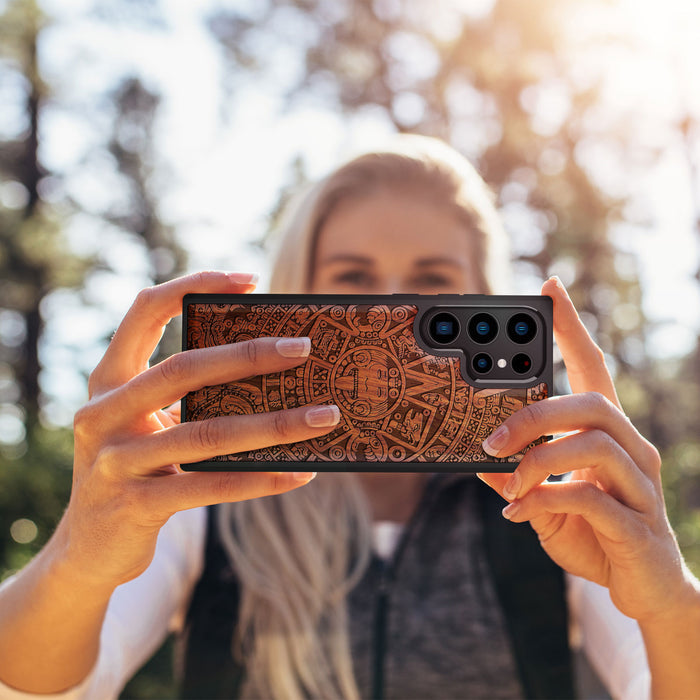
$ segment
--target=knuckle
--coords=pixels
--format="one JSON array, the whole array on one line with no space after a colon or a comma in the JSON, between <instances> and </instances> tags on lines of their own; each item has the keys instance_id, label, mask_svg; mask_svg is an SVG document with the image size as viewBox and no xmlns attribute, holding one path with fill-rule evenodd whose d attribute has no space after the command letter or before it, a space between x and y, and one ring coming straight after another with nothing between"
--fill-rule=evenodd
<instances>
[{"instance_id":1,"label":"knuckle","mask_svg":"<svg viewBox=\"0 0 700 700\"><path fill-rule=\"evenodd\" d=\"M594 366L602 364L605 364L605 354L601 347L596 343L594 343L592 348L593 362L591 363L593 367Z\"/></svg>"},{"instance_id":2,"label":"knuckle","mask_svg":"<svg viewBox=\"0 0 700 700\"><path fill-rule=\"evenodd\" d=\"M246 491L245 487L247 478L251 475L241 472L218 472L215 478L214 489L218 496L222 502L234 502L242 500L245 496Z\"/></svg>"},{"instance_id":3,"label":"knuckle","mask_svg":"<svg viewBox=\"0 0 700 700\"><path fill-rule=\"evenodd\" d=\"M546 444L532 446L527 452L521 463L522 469L528 472L536 473L547 470L546 468L543 450L547 447Z\"/></svg>"},{"instance_id":4,"label":"knuckle","mask_svg":"<svg viewBox=\"0 0 700 700\"><path fill-rule=\"evenodd\" d=\"M598 429L594 429L589 432L595 441L597 449L601 457L607 460L616 456L619 454L621 448L613 437L603 430Z\"/></svg>"},{"instance_id":5,"label":"knuckle","mask_svg":"<svg viewBox=\"0 0 700 700\"><path fill-rule=\"evenodd\" d=\"M602 366L606 366L606 361L605 354L600 346L593 341L592 344L585 356L580 369L582 373L595 372Z\"/></svg>"},{"instance_id":6,"label":"knuckle","mask_svg":"<svg viewBox=\"0 0 700 700\"><path fill-rule=\"evenodd\" d=\"M78 409L75 413L73 419L73 428L76 435L84 433L86 428L90 423L92 410L90 404L86 404Z\"/></svg>"},{"instance_id":7,"label":"knuckle","mask_svg":"<svg viewBox=\"0 0 700 700\"><path fill-rule=\"evenodd\" d=\"M99 451L94 462L94 469L102 478L111 481L115 481L119 476L121 472L121 468L122 461L120 451L115 445L104 445Z\"/></svg>"},{"instance_id":8,"label":"knuckle","mask_svg":"<svg viewBox=\"0 0 700 700\"><path fill-rule=\"evenodd\" d=\"M597 412L609 412L613 407L612 403L600 392L593 391L586 394L586 400L590 405L590 410Z\"/></svg>"},{"instance_id":9,"label":"knuckle","mask_svg":"<svg viewBox=\"0 0 700 700\"><path fill-rule=\"evenodd\" d=\"M602 497L602 493L598 487L589 481L580 481L576 486L576 498L580 504L584 507L586 512L590 513L596 506Z\"/></svg>"},{"instance_id":10,"label":"knuckle","mask_svg":"<svg viewBox=\"0 0 700 700\"><path fill-rule=\"evenodd\" d=\"M255 366L259 360L260 350L260 343L258 339L253 339L242 343L242 349L244 360L251 365Z\"/></svg>"},{"instance_id":11,"label":"knuckle","mask_svg":"<svg viewBox=\"0 0 700 700\"><path fill-rule=\"evenodd\" d=\"M240 480L235 478L238 474L235 475L224 472L217 472L217 473L214 479L214 490L222 501L227 501L236 500L236 495L239 490Z\"/></svg>"},{"instance_id":12,"label":"knuckle","mask_svg":"<svg viewBox=\"0 0 700 700\"><path fill-rule=\"evenodd\" d=\"M191 423L190 441L193 447L198 450L208 453L215 451L219 448L222 442L222 432L220 420L210 419Z\"/></svg>"},{"instance_id":13,"label":"knuckle","mask_svg":"<svg viewBox=\"0 0 700 700\"><path fill-rule=\"evenodd\" d=\"M198 271L190 275L191 283L194 288L202 288L206 285L207 276L204 271Z\"/></svg>"},{"instance_id":14,"label":"knuckle","mask_svg":"<svg viewBox=\"0 0 700 700\"><path fill-rule=\"evenodd\" d=\"M284 411L277 411L271 414L270 414L268 426L270 437L277 443L287 442L291 440L292 429L288 417Z\"/></svg>"},{"instance_id":15,"label":"knuckle","mask_svg":"<svg viewBox=\"0 0 700 700\"><path fill-rule=\"evenodd\" d=\"M97 393L98 389L102 382L101 377L100 366L98 365L90 374L88 378L88 396L91 398Z\"/></svg>"},{"instance_id":16,"label":"knuckle","mask_svg":"<svg viewBox=\"0 0 700 700\"><path fill-rule=\"evenodd\" d=\"M545 413L544 408L537 402L530 405L524 410L521 413L527 427L529 429L538 434L545 417Z\"/></svg>"},{"instance_id":17,"label":"knuckle","mask_svg":"<svg viewBox=\"0 0 700 700\"><path fill-rule=\"evenodd\" d=\"M103 411L99 408L100 404L94 400L91 400L76 411L73 420L73 429L76 440L83 440L95 434L96 430L100 427L103 419L102 415Z\"/></svg>"},{"instance_id":18,"label":"knuckle","mask_svg":"<svg viewBox=\"0 0 700 700\"><path fill-rule=\"evenodd\" d=\"M646 440L645 441L646 461L649 467L653 472L655 474L661 471L662 463L662 459L659 451L653 444Z\"/></svg>"},{"instance_id":19,"label":"knuckle","mask_svg":"<svg viewBox=\"0 0 700 700\"><path fill-rule=\"evenodd\" d=\"M146 310L150 308L154 302L154 298L156 294L156 290L153 286L141 289L137 295L132 306L133 309L139 311Z\"/></svg>"},{"instance_id":20,"label":"knuckle","mask_svg":"<svg viewBox=\"0 0 700 700\"><path fill-rule=\"evenodd\" d=\"M190 351L177 354L165 359L157 365L158 369L163 380L169 384L178 384L193 374L196 369L196 354Z\"/></svg>"}]
</instances>

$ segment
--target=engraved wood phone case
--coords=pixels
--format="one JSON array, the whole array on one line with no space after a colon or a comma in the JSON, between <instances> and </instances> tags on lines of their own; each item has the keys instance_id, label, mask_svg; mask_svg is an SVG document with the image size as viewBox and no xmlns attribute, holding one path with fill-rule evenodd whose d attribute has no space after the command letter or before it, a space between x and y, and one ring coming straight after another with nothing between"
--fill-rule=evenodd
<instances>
[{"instance_id":1,"label":"engraved wood phone case","mask_svg":"<svg viewBox=\"0 0 700 700\"><path fill-rule=\"evenodd\" d=\"M340 424L330 432L314 439L217 457L206 462L181 466L187 470L304 470L306 462L315 471L371 470L380 471L512 471L523 453L504 459L491 458L480 448L483 441L503 420L521 407L549 396L551 384L551 299L544 297L505 297L466 295L321 296L318 295L189 295L184 300L183 349L190 349L239 342L262 336L310 336L311 352L307 362L291 369L201 389L185 396L182 403L182 421L194 421L222 415L261 413L310 404L337 404L341 412ZM431 340L425 329L429 313L448 308L467 325L465 313L491 311L497 326L507 324L496 319L525 308L542 327L533 353L539 372L505 387L503 379L470 377L464 370L469 360L457 338L450 346L426 348ZM513 343L513 353L523 348Z\"/></svg>"}]
</instances>

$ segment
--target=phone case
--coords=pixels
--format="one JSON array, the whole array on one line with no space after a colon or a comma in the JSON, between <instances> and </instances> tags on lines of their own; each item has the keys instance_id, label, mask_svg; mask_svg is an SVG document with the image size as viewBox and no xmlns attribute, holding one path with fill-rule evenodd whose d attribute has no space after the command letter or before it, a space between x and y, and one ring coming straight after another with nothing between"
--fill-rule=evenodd
<instances>
[{"instance_id":1,"label":"phone case","mask_svg":"<svg viewBox=\"0 0 700 700\"><path fill-rule=\"evenodd\" d=\"M384 296L288 295L253 294L249 295L186 295L183 304L183 346L185 350L243 341L262 336L310 336L312 349L306 363L287 370L208 387L187 394L182 401L182 421L194 421L222 415L261 413L310 404L336 403L341 411L341 422L332 431L314 439L221 456L208 461L181 465L184 470L315 471L512 471L524 452L505 458L492 458L481 449L482 441L514 411L550 395L552 384L552 303L549 297L459 295L388 295ZM524 309L542 326L533 352L537 369L533 376L515 380L475 377L466 371L470 349L457 339L450 347L431 347L426 318L444 308L461 315L489 311L497 319ZM507 337L504 350L496 354L510 353Z\"/></svg>"}]
</instances>

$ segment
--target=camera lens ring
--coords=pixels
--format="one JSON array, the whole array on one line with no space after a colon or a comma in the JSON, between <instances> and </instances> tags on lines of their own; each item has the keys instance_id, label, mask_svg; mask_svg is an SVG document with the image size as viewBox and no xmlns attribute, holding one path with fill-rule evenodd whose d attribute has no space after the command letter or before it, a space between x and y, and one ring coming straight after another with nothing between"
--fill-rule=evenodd
<instances>
[{"instance_id":1,"label":"camera lens ring","mask_svg":"<svg viewBox=\"0 0 700 700\"><path fill-rule=\"evenodd\" d=\"M469 337L475 342L481 344L487 344L494 340L498 332L498 323L492 315L484 312L480 312L471 317L469 321L468 328Z\"/></svg>"},{"instance_id":2,"label":"camera lens ring","mask_svg":"<svg viewBox=\"0 0 700 700\"><path fill-rule=\"evenodd\" d=\"M537 334L538 327L536 321L530 314L521 312L516 314L509 319L507 326L507 334L510 340L518 344L526 344L532 341Z\"/></svg>"},{"instance_id":3,"label":"camera lens ring","mask_svg":"<svg viewBox=\"0 0 700 700\"><path fill-rule=\"evenodd\" d=\"M460 333L460 325L457 317L451 313L442 311L436 314L430 319L429 326L429 331L431 339L435 342L442 345L446 345L454 341Z\"/></svg>"},{"instance_id":4,"label":"camera lens ring","mask_svg":"<svg viewBox=\"0 0 700 700\"><path fill-rule=\"evenodd\" d=\"M482 352L473 356L472 361L472 367L477 374L484 374L489 372L493 367L493 358L487 353Z\"/></svg>"},{"instance_id":5,"label":"camera lens ring","mask_svg":"<svg viewBox=\"0 0 700 700\"><path fill-rule=\"evenodd\" d=\"M518 353L513 357L511 361L511 365L514 371L519 374L526 374L532 370L532 360L527 354L523 353Z\"/></svg>"}]
</instances>

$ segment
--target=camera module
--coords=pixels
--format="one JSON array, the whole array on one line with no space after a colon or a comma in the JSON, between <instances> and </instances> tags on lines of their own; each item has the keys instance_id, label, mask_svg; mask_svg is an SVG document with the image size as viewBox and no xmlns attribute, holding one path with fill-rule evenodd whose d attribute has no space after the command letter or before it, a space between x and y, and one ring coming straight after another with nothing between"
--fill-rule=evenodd
<instances>
[{"instance_id":1,"label":"camera module","mask_svg":"<svg viewBox=\"0 0 700 700\"><path fill-rule=\"evenodd\" d=\"M473 357L472 362L472 366L475 372L482 374L489 372L493 366L493 361L490 355L486 353L478 353Z\"/></svg>"},{"instance_id":2,"label":"camera module","mask_svg":"<svg viewBox=\"0 0 700 700\"><path fill-rule=\"evenodd\" d=\"M517 373L521 374L525 374L532 369L532 360L528 355L523 353L519 353L514 356L511 363L513 370Z\"/></svg>"},{"instance_id":3,"label":"camera module","mask_svg":"<svg viewBox=\"0 0 700 700\"><path fill-rule=\"evenodd\" d=\"M517 313L509 321L507 327L507 333L509 338L514 342L518 344L525 344L530 342L535 336L537 332L537 325L533 317L526 313Z\"/></svg>"},{"instance_id":4,"label":"camera module","mask_svg":"<svg viewBox=\"0 0 700 700\"><path fill-rule=\"evenodd\" d=\"M484 344L491 342L496 336L498 332L498 325L496 319L488 313L477 313L469 320L468 330L470 338L477 343Z\"/></svg>"},{"instance_id":5,"label":"camera module","mask_svg":"<svg viewBox=\"0 0 700 700\"><path fill-rule=\"evenodd\" d=\"M459 335L459 323L456 317L450 313L446 312L441 312L432 317L429 327L431 338L436 342L442 344L447 344L453 341Z\"/></svg>"}]
</instances>

